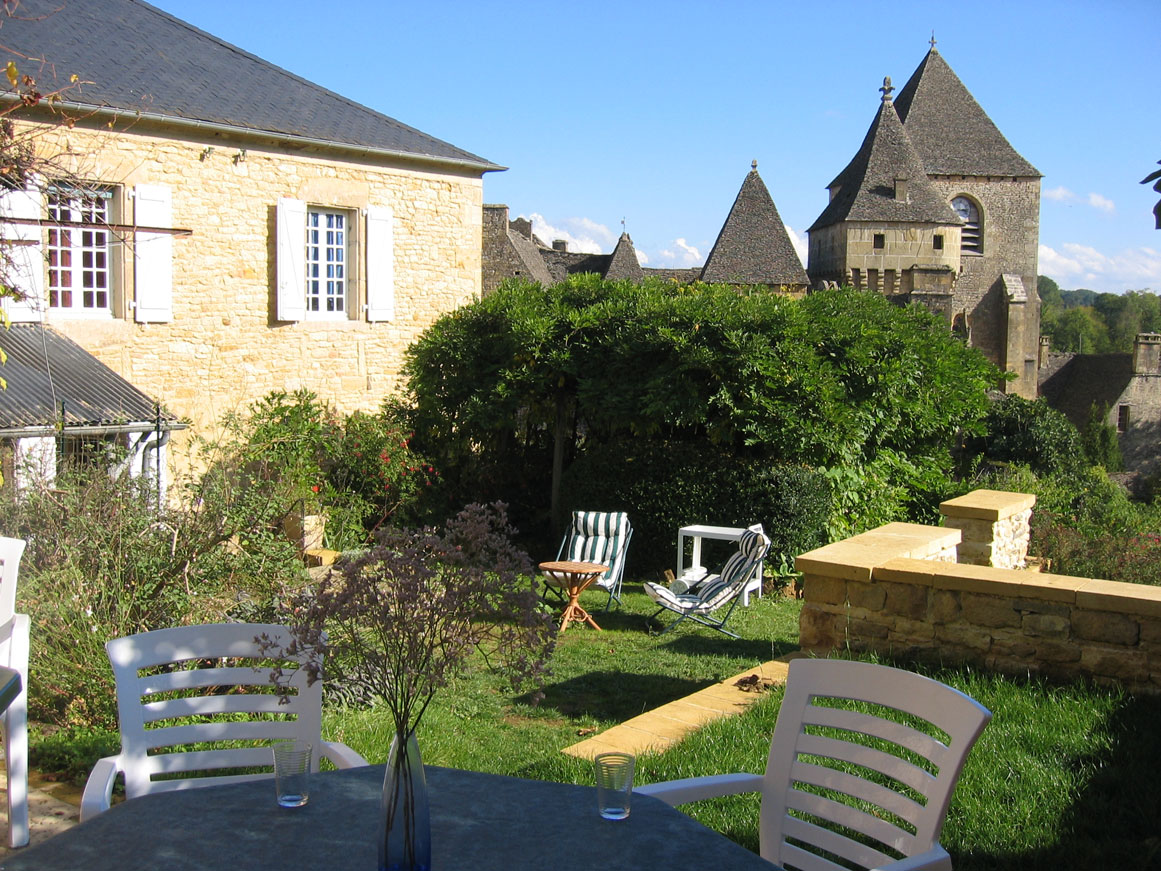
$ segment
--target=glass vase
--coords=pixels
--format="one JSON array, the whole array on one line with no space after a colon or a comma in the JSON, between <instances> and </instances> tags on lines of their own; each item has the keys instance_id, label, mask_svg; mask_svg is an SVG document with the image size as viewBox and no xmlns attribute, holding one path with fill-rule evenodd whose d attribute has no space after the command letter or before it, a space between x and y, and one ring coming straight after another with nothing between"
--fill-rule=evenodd
<instances>
[{"instance_id":1,"label":"glass vase","mask_svg":"<svg viewBox=\"0 0 1161 871\"><path fill-rule=\"evenodd\" d=\"M429 808L425 776L417 741L413 730L405 735L397 733L392 742L387 763L382 790L378 852L378 871L428 871L431 867L431 841Z\"/></svg>"}]
</instances>

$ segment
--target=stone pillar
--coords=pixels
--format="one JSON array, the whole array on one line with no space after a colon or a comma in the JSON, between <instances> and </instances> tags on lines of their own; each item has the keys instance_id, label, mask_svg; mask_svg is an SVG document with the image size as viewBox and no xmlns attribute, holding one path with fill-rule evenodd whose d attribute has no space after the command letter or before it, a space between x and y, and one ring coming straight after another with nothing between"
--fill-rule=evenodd
<instances>
[{"instance_id":1,"label":"stone pillar","mask_svg":"<svg viewBox=\"0 0 1161 871\"><path fill-rule=\"evenodd\" d=\"M1035 499L1035 495L981 489L942 503L940 507L946 527L961 530L962 541L958 549L958 562L963 563L1009 569L1025 569L1030 536L1029 523Z\"/></svg>"}]
</instances>

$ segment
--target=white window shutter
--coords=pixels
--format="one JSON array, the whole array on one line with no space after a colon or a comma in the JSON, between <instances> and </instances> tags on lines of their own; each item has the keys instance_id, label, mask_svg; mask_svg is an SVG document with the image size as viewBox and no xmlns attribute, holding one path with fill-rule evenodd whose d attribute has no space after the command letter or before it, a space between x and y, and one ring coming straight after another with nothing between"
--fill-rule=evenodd
<instances>
[{"instance_id":1,"label":"white window shutter","mask_svg":"<svg viewBox=\"0 0 1161 871\"><path fill-rule=\"evenodd\" d=\"M367 211L366 254L367 286L367 321L392 321L395 317L393 266L393 211L387 206L370 206Z\"/></svg>"},{"instance_id":2,"label":"white window shutter","mask_svg":"<svg viewBox=\"0 0 1161 871\"><path fill-rule=\"evenodd\" d=\"M306 311L305 266L306 231L306 217L307 211L305 202L282 197L277 203L276 218L276 259L277 305L276 318L280 321L300 321L305 319Z\"/></svg>"},{"instance_id":3,"label":"white window shutter","mask_svg":"<svg viewBox=\"0 0 1161 871\"><path fill-rule=\"evenodd\" d=\"M24 294L24 299L19 301L5 297L1 304L12 322L39 322L43 320L47 303L44 292L45 268L41 226L37 223L9 223L7 218L39 221L43 217L42 193L30 181L28 190L4 190L0 195L0 237L12 262L12 273L9 277L14 285Z\"/></svg>"},{"instance_id":4,"label":"white window shutter","mask_svg":"<svg viewBox=\"0 0 1161 871\"><path fill-rule=\"evenodd\" d=\"M134 316L137 322L163 323L172 321L173 234L137 231L133 243L135 290ZM135 224L140 227L172 228L172 196L170 187L166 185L141 184L136 186L134 193Z\"/></svg>"}]
</instances>

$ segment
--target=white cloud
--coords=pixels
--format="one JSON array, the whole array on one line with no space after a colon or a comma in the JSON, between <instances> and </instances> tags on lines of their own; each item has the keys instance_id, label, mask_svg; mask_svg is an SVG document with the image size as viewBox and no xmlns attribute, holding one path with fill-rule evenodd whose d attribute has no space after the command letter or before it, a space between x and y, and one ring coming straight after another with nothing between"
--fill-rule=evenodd
<instances>
[{"instance_id":1,"label":"white cloud","mask_svg":"<svg viewBox=\"0 0 1161 871\"><path fill-rule=\"evenodd\" d=\"M534 234L550 247L555 240L563 240L567 243L569 252L586 253L605 253L610 252L618 237L608 227L586 218L567 218L560 221L558 225L550 224L540 213L533 213L529 216L521 215L532 222Z\"/></svg>"},{"instance_id":2,"label":"white cloud","mask_svg":"<svg viewBox=\"0 0 1161 871\"><path fill-rule=\"evenodd\" d=\"M1051 200L1063 202L1069 202L1074 200L1076 195L1072 191L1067 188L1062 186L1043 191L1044 198Z\"/></svg>"},{"instance_id":3,"label":"white cloud","mask_svg":"<svg viewBox=\"0 0 1161 871\"><path fill-rule=\"evenodd\" d=\"M697 248L688 244L684 238L676 238L673 243L673 247L665 249L659 252L659 265L678 268L689 268L701 265L704 261L703 257Z\"/></svg>"},{"instance_id":4,"label":"white cloud","mask_svg":"<svg viewBox=\"0 0 1161 871\"><path fill-rule=\"evenodd\" d=\"M804 268L808 259L808 236L804 233L798 232L788 225L784 225L792 244Z\"/></svg>"},{"instance_id":5,"label":"white cloud","mask_svg":"<svg viewBox=\"0 0 1161 871\"><path fill-rule=\"evenodd\" d=\"M1064 243L1059 250L1043 244L1039 245L1039 272L1054 279L1061 287L1071 289L1086 287L1097 291L1118 293L1126 290L1161 288L1161 252L1149 247L1126 249L1111 255L1103 253L1092 247L1076 243Z\"/></svg>"},{"instance_id":6,"label":"white cloud","mask_svg":"<svg viewBox=\"0 0 1161 871\"><path fill-rule=\"evenodd\" d=\"M1100 210L1112 213L1115 209L1115 205L1112 201L1101 195L1094 192L1089 194L1087 202L1091 206Z\"/></svg>"}]
</instances>

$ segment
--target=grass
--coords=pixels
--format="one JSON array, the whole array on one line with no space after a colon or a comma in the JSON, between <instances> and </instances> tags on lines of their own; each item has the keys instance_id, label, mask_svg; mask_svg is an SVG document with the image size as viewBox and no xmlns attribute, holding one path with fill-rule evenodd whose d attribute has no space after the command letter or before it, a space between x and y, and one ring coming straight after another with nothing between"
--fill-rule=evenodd
<instances>
[{"instance_id":1,"label":"grass","mask_svg":"<svg viewBox=\"0 0 1161 871\"><path fill-rule=\"evenodd\" d=\"M953 799L942 839L960 871L1056 871L1073 868L1161 869L1161 792L1151 780L1161 768L1161 697L1133 697L1117 689L1077 683L1059 687L1037 679L1004 677L965 668L919 669L962 690L992 710L994 718L970 756ZM564 782L592 783L591 764L562 754L560 750L586 736L792 650L796 646L799 602L771 596L736 610L728 624L743 637L736 641L706 628L682 627L663 637L646 631L653 606L637 585L628 586L623 609L602 615L598 593L586 593L583 600L605 632L573 626L561 637L543 702L535 706L527 696L515 695L483 668L467 671L438 695L420 727L420 743L426 763ZM672 749L638 759L638 783L732 771L762 771L782 693L774 689L744 714L710 723ZM379 711L327 710L323 733L349 744L372 762L385 762L392 733L390 718ZM702 822L757 851L758 797L740 796L686 806ZM84 746L84 736L59 734L48 740L33 738L33 766L48 770L52 759L67 759L76 771L86 772L94 757L113 749Z\"/></svg>"},{"instance_id":2,"label":"grass","mask_svg":"<svg viewBox=\"0 0 1161 871\"><path fill-rule=\"evenodd\" d=\"M942 838L959 871L1059 871L1063 868L1161 869L1161 795L1150 779L1161 767L1161 697L1132 697L1116 689L1077 684L1058 686L1036 679L1003 677L963 668L921 669L969 694L993 711L994 718L969 758L952 803ZM558 752L593 731L603 729L795 648L799 603L771 596L736 610L729 625L743 637L736 641L706 628L680 628L662 637L645 631L652 604L635 585L629 585L622 610L595 616L604 633L572 626L562 637L541 705L510 693L488 672L466 673L437 697L420 728L420 743L426 763L566 782L591 783L591 765ZM782 693L775 689L743 715L712 722L669 751L639 758L637 780L641 783L710 773L762 770ZM374 712L329 711L323 728L376 762L384 761L392 734L388 719ZM740 796L686 806L702 822L757 851L758 797ZM598 609L603 601L594 593L584 597L585 606Z\"/></svg>"}]
</instances>

